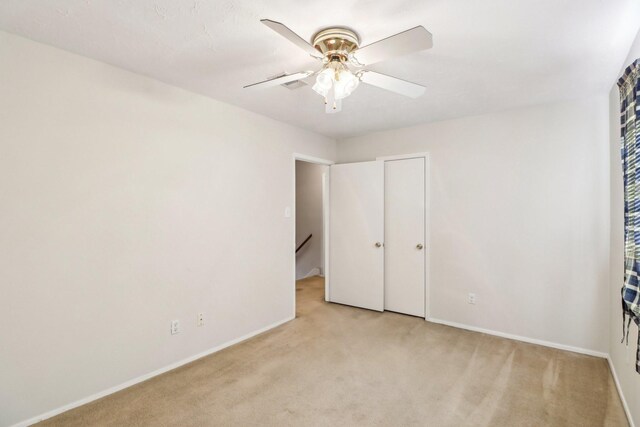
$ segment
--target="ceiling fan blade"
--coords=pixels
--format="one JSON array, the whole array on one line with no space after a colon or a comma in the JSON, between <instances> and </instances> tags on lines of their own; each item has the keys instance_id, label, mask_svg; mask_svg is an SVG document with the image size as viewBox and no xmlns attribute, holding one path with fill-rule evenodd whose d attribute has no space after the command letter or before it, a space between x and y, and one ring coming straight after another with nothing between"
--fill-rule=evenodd
<instances>
[{"instance_id":1,"label":"ceiling fan blade","mask_svg":"<svg viewBox=\"0 0 640 427\"><path fill-rule=\"evenodd\" d=\"M424 93L426 88L423 86L393 77L371 71L363 71L360 78L361 81L370 85L374 86L412 98L418 98Z\"/></svg>"},{"instance_id":2,"label":"ceiling fan blade","mask_svg":"<svg viewBox=\"0 0 640 427\"><path fill-rule=\"evenodd\" d=\"M315 84L316 80L316 75L322 70L318 70L318 71L311 72L309 75L302 79L301 80L305 83L310 86L312 86Z\"/></svg>"},{"instance_id":3,"label":"ceiling fan blade","mask_svg":"<svg viewBox=\"0 0 640 427\"><path fill-rule=\"evenodd\" d=\"M261 20L262 23L290 41L308 53L312 56L318 58L322 58L322 54L310 44L305 40L283 24L278 22L266 19Z\"/></svg>"},{"instance_id":4,"label":"ceiling fan blade","mask_svg":"<svg viewBox=\"0 0 640 427\"><path fill-rule=\"evenodd\" d=\"M265 88L272 87L284 84L290 82L303 79L314 73L313 71L305 71L301 72L280 76L263 81L245 86L243 88Z\"/></svg>"},{"instance_id":5,"label":"ceiling fan blade","mask_svg":"<svg viewBox=\"0 0 640 427\"><path fill-rule=\"evenodd\" d=\"M430 49L433 45L432 34L422 26L418 26L413 28L381 40L356 50L353 55L357 61L362 65L369 65L394 57L405 55L409 53Z\"/></svg>"}]
</instances>

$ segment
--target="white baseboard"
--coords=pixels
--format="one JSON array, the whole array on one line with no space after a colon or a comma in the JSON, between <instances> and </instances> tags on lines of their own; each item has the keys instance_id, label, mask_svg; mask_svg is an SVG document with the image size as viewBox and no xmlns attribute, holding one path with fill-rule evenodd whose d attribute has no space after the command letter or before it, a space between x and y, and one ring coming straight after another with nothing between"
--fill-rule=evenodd
<instances>
[{"instance_id":1,"label":"white baseboard","mask_svg":"<svg viewBox=\"0 0 640 427\"><path fill-rule=\"evenodd\" d=\"M11 427L26 427L101 398L179 367L248 339L279 326L295 318L289 317L232 340L149 373L143 375L71 403L15 424ZM629 408L619 383L616 371L608 354L604 353L556 343L485 329L453 322L432 318L425 319L430 322L472 331L554 348L603 358L607 359L617 390L622 402L625 413L631 427L635 427Z\"/></svg>"},{"instance_id":2,"label":"white baseboard","mask_svg":"<svg viewBox=\"0 0 640 427\"><path fill-rule=\"evenodd\" d=\"M553 348L603 358L609 358L607 353L561 344L551 342L527 337L501 332L477 327L438 319L432 318L425 319L430 322L467 330L519 341L540 345Z\"/></svg>"},{"instance_id":3,"label":"white baseboard","mask_svg":"<svg viewBox=\"0 0 640 427\"><path fill-rule=\"evenodd\" d=\"M26 427L54 416L96 400L124 389L194 361L219 351L279 326L295 318L295 316L284 319L217 346L171 364L123 383L68 404L26 420L17 423L10 427Z\"/></svg>"},{"instance_id":4,"label":"white baseboard","mask_svg":"<svg viewBox=\"0 0 640 427\"><path fill-rule=\"evenodd\" d=\"M618 394L621 400L624 411L630 426L635 427L635 425L630 410L624 395L614 366L609 354L567 345L510 334L481 328L434 318L425 319L430 322L458 328L487 334L505 338L544 346L597 357L606 358L615 383Z\"/></svg>"},{"instance_id":5,"label":"white baseboard","mask_svg":"<svg viewBox=\"0 0 640 427\"><path fill-rule=\"evenodd\" d=\"M615 384L625 412L625 414L629 423L630 427L635 427L635 425L629 408L621 387L615 368L611 359L608 354L607 359Z\"/></svg>"},{"instance_id":6,"label":"white baseboard","mask_svg":"<svg viewBox=\"0 0 640 427\"><path fill-rule=\"evenodd\" d=\"M315 267L307 273L304 277L305 278L316 276L320 275L320 268L316 267Z\"/></svg>"}]
</instances>

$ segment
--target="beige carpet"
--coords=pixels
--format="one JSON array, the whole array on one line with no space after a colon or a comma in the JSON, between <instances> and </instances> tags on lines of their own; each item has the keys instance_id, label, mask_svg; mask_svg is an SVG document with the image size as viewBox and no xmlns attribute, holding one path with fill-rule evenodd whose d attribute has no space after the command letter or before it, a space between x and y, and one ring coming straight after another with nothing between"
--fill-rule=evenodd
<instances>
[{"instance_id":1,"label":"beige carpet","mask_svg":"<svg viewBox=\"0 0 640 427\"><path fill-rule=\"evenodd\" d=\"M272 331L110 396L45 421L44 425L85 426L418 426L626 426L627 422L605 360L428 323L422 319L391 313L380 313L323 302L323 279L311 278L298 282L298 318Z\"/></svg>"}]
</instances>

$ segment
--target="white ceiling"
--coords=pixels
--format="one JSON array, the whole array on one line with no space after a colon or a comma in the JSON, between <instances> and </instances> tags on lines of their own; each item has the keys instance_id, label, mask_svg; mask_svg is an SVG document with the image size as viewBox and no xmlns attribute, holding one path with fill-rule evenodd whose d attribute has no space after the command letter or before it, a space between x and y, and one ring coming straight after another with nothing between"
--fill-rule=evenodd
<instances>
[{"instance_id":1,"label":"white ceiling","mask_svg":"<svg viewBox=\"0 0 640 427\"><path fill-rule=\"evenodd\" d=\"M640 1L631 0L344 0L328 4L320 1L264 0L4 0L0 4L0 29L84 55L308 129L338 138L421 123L579 97L585 94L608 91L616 77L640 23ZM295 90L279 87L262 90L243 90L242 86L285 72L289 73L316 67L317 63L301 50L260 23L262 17L282 22L306 39L326 26L346 26L358 31L363 45L418 25L423 25L434 34L434 49L374 65L371 69L425 85L427 89L424 97L414 100L363 84L343 103L343 112L332 115L325 114L322 98L306 87Z\"/></svg>"}]
</instances>

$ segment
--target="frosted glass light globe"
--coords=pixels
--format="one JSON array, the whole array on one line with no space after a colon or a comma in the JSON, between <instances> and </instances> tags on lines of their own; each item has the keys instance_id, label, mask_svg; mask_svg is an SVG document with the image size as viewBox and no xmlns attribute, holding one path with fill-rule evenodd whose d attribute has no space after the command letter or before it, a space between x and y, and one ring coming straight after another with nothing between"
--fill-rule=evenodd
<instances>
[{"instance_id":1,"label":"frosted glass light globe","mask_svg":"<svg viewBox=\"0 0 640 427\"><path fill-rule=\"evenodd\" d=\"M326 97L333 84L333 75L334 73L332 69L327 68L320 72L316 78L316 82L312 88L314 91L324 97Z\"/></svg>"},{"instance_id":2,"label":"frosted glass light globe","mask_svg":"<svg viewBox=\"0 0 640 427\"><path fill-rule=\"evenodd\" d=\"M345 98L351 94L355 90L359 84L359 79L352 73L347 69L342 69L339 74L339 79L335 81L334 85L335 97L336 100Z\"/></svg>"}]
</instances>

